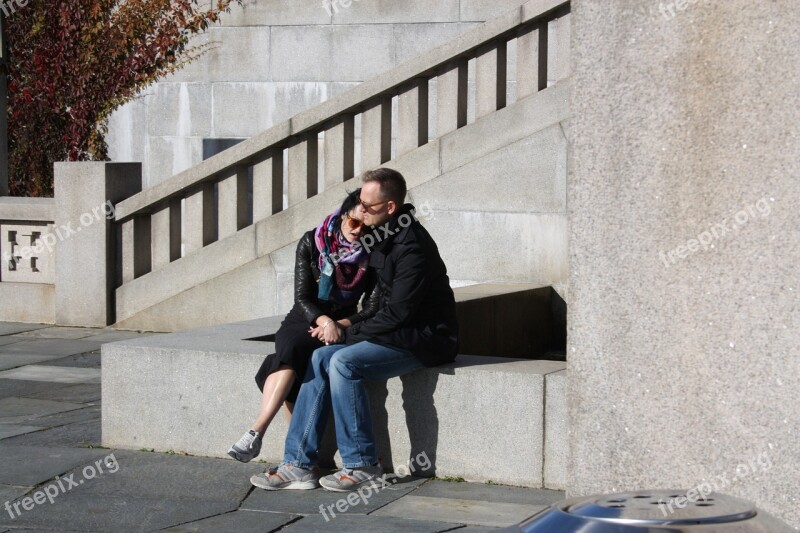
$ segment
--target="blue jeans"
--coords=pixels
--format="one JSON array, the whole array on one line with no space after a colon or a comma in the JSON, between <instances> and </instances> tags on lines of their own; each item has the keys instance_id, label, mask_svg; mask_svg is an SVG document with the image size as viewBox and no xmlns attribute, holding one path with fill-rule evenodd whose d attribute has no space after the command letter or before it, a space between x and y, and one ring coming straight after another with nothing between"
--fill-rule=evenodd
<instances>
[{"instance_id":1,"label":"blue jeans","mask_svg":"<svg viewBox=\"0 0 800 533\"><path fill-rule=\"evenodd\" d=\"M364 381L379 381L405 374L425 366L409 351L363 341L352 345L333 345L315 349L296 402L285 443L285 450L283 462L304 468L309 468L318 463L318 452L327 422L328 409L332 404L335 421L337 443L344 468L360 468L373 465L378 462L368 396Z\"/></svg>"}]
</instances>

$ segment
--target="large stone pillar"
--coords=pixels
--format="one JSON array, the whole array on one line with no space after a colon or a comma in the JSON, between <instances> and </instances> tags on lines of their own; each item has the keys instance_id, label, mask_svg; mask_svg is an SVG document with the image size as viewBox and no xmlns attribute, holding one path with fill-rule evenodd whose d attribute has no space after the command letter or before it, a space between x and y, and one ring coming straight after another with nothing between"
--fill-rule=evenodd
<instances>
[{"instance_id":1,"label":"large stone pillar","mask_svg":"<svg viewBox=\"0 0 800 533\"><path fill-rule=\"evenodd\" d=\"M571 437L569 495L647 488L696 487L704 483L723 492L748 499L796 526L800 526L800 275L800 217L800 31L800 8L795 0L756 2L741 0L608 1L574 0L572 4L573 81L569 194L570 238L570 275L568 369L569 418Z\"/></svg>"},{"instance_id":2,"label":"large stone pillar","mask_svg":"<svg viewBox=\"0 0 800 533\"><path fill-rule=\"evenodd\" d=\"M61 325L102 327L114 323L114 291L117 278L117 238L113 218L115 204L141 191L141 163L72 162L55 164L55 193L56 205L54 234L56 239L55 250L56 324Z\"/></svg>"}]
</instances>

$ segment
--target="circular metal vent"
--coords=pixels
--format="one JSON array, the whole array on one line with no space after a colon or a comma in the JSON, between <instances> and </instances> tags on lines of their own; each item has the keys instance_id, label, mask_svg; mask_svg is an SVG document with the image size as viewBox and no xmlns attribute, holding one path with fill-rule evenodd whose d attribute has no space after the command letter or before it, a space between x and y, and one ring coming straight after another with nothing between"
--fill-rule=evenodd
<instances>
[{"instance_id":1,"label":"circular metal vent","mask_svg":"<svg viewBox=\"0 0 800 533\"><path fill-rule=\"evenodd\" d=\"M574 503L563 509L568 514L620 524L657 526L662 525L692 525L729 523L754 518L757 514L756 508L751 504L729 496L718 494L703 495L696 492L687 495L687 491L647 491L596 497Z\"/></svg>"},{"instance_id":2,"label":"circular metal vent","mask_svg":"<svg viewBox=\"0 0 800 533\"><path fill-rule=\"evenodd\" d=\"M557 503L517 525L498 531L532 533L722 533L789 533L795 531L785 523L758 509L749 502L719 493L702 494L695 490L664 490L644 491L570 499Z\"/></svg>"}]
</instances>

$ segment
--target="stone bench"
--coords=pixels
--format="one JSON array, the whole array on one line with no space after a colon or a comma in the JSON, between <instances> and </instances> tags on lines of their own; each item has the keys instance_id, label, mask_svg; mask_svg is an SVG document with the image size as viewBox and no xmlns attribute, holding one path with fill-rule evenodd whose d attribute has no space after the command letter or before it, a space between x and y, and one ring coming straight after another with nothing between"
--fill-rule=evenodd
<instances>
[{"instance_id":1,"label":"stone bench","mask_svg":"<svg viewBox=\"0 0 800 533\"><path fill-rule=\"evenodd\" d=\"M409 459L425 451L439 477L452 476L474 481L563 489L565 484L567 438L566 427L565 362L511 359L482 356L460 355L454 364L419 371L381 383L370 384L371 403L380 452L386 466L407 464ZM247 339L261 338L276 331L283 317L272 317L102 345L102 445L115 448L169 450L203 456L224 457L230 445L239 438L256 416L261 396L253 378L265 355L274 351L274 343ZM281 411L266 434L260 458L274 464L281 459L287 426L285 414Z\"/></svg>"}]
</instances>

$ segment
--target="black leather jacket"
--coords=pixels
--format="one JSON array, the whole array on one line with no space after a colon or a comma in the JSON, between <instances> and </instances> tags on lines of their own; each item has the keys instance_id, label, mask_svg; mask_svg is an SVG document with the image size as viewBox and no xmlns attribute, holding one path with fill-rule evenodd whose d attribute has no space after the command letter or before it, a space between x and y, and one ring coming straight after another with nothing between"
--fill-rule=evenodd
<instances>
[{"instance_id":1,"label":"black leather jacket","mask_svg":"<svg viewBox=\"0 0 800 533\"><path fill-rule=\"evenodd\" d=\"M454 361L458 346L458 325L453 291L450 286L445 265L439 253L437 245L424 227L412 217L414 207L406 203L389 223L389 237L379 228L376 233L381 240L371 252L369 265L376 273L376 292L380 295L379 309L375 315L348 329L346 342L350 344L361 341L366 341L408 349L427 366L434 366Z\"/></svg>"},{"instance_id":2,"label":"black leather jacket","mask_svg":"<svg viewBox=\"0 0 800 533\"><path fill-rule=\"evenodd\" d=\"M318 284L320 276L319 265L319 253L314 241L314 229L305 233L298 243L296 250L294 291L295 295L295 306L302 314L310 324L314 325L317 318L323 315L327 315L336 320L347 318L354 324L374 315L377 311L379 303L378 292L373 290L375 285L374 276L368 273L366 288L362 302L362 310L358 311L356 306L341 307L329 302L319 301L318 296Z\"/></svg>"}]
</instances>

